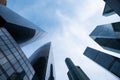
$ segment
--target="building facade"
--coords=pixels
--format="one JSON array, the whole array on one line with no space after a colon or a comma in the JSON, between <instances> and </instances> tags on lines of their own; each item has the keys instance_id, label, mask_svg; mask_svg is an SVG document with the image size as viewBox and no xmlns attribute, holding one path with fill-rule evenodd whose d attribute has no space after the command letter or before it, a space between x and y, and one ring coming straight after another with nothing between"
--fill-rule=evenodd
<instances>
[{"instance_id":1,"label":"building facade","mask_svg":"<svg viewBox=\"0 0 120 80\"><path fill-rule=\"evenodd\" d=\"M103 16L109 16L115 14L114 10L107 4L105 4L105 7L103 12Z\"/></svg>"},{"instance_id":2,"label":"building facade","mask_svg":"<svg viewBox=\"0 0 120 80\"><path fill-rule=\"evenodd\" d=\"M31 22L19 15L11 10L5 6L4 5L0 5L0 26L5 27L7 30L12 36L15 40L20 46L24 46L30 43L35 41L36 40L40 39L44 36L45 32L46 31L44 31Z\"/></svg>"},{"instance_id":3,"label":"building facade","mask_svg":"<svg viewBox=\"0 0 120 80\"><path fill-rule=\"evenodd\" d=\"M105 53L91 48L89 47L87 47L84 53L84 55L88 57L88 58L92 60L106 69L118 77L120 77L120 68L119 70L120 66L120 58L115 57L111 55Z\"/></svg>"},{"instance_id":4,"label":"building facade","mask_svg":"<svg viewBox=\"0 0 120 80\"><path fill-rule=\"evenodd\" d=\"M65 61L67 66L69 70L67 74L69 79L70 80L90 80L88 77L82 70L79 66L75 66L71 60L70 58L66 58Z\"/></svg>"},{"instance_id":5,"label":"building facade","mask_svg":"<svg viewBox=\"0 0 120 80\"><path fill-rule=\"evenodd\" d=\"M35 74L33 80L55 80L55 74L54 61L53 63L54 59L53 61L53 55L51 51L51 42L50 42L46 44L41 47L34 52L29 59L35 71Z\"/></svg>"},{"instance_id":6,"label":"building facade","mask_svg":"<svg viewBox=\"0 0 120 80\"><path fill-rule=\"evenodd\" d=\"M91 38L101 46L105 49L115 52L120 53L120 29L119 25L120 27L120 22L116 22L116 23L107 24L105 25L101 25L97 26L94 30L90 35Z\"/></svg>"},{"instance_id":7,"label":"building facade","mask_svg":"<svg viewBox=\"0 0 120 80\"><path fill-rule=\"evenodd\" d=\"M0 80L32 80L34 73L35 73L34 70L31 65L29 61L19 46L16 42L8 32L5 28L0 28Z\"/></svg>"},{"instance_id":8,"label":"building facade","mask_svg":"<svg viewBox=\"0 0 120 80\"><path fill-rule=\"evenodd\" d=\"M120 1L118 0L104 0L107 5L116 13L120 16Z\"/></svg>"}]
</instances>

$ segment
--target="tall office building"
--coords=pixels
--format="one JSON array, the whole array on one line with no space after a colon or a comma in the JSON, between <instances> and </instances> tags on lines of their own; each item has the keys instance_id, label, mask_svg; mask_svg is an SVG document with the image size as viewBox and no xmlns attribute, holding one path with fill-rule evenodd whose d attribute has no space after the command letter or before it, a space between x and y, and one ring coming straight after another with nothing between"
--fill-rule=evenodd
<instances>
[{"instance_id":1,"label":"tall office building","mask_svg":"<svg viewBox=\"0 0 120 80\"><path fill-rule=\"evenodd\" d=\"M105 7L103 12L103 16L109 16L115 14L114 10L112 9L111 8L108 4L105 4Z\"/></svg>"},{"instance_id":2,"label":"tall office building","mask_svg":"<svg viewBox=\"0 0 120 80\"><path fill-rule=\"evenodd\" d=\"M0 4L5 5L7 4L7 0L0 0Z\"/></svg>"},{"instance_id":3,"label":"tall office building","mask_svg":"<svg viewBox=\"0 0 120 80\"><path fill-rule=\"evenodd\" d=\"M111 9L112 10L120 16L120 0L104 0L107 6L108 5Z\"/></svg>"},{"instance_id":4,"label":"tall office building","mask_svg":"<svg viewBox=\"0 0 120 80\"><path fill-rule=\"evenodd\" d=\"M2 26L6 28L9 33L10 33L17 43L21 46L23 46L35 41L36 40L40 39L44 36L45 32L46 31L44 31L31 22L27 20L21 16L9 9L5 6L4 5L0 5L0 26Z\"/></svg>"},{"instance_id":5,"label":"tall office building","mask_svg":"<svg viewBox=\"0 0 120 80\"><path fill-rule=\"evenodd\" d=\"M90 35L91 38L95 41L101 46L105 49L115 52L120 53L120 22L115 22L117 23L113 23L104 25L97 26L94 30Z\"/></svg>"},{"instance_id":6,"label":"tall office building","mask_svg":"<svg viewBox=\"0 0 120 80\"><path fill-rule=\"evenodd\" d=\"M113 56L100 51L93 49L89 47L87 47L84 53L84 55L88 57L89 58L103 67L117 76L120 77L120 58L118 58Z\"/></svg>"},{"instance_id":7,"label":"tall office building","mask_svg":"<svg viewBox=\"0 0 120 80\"><path fill-rule=\"evenodd\" d=\"M29 61L19 46L16 42L8 32L5 28L0 28L0 80L32 80L34 73L35 73L34 70L31 65Z\"/></svg>"},{"instance_id":8,"label":"tall office building","mask_svg":"<svg viewBox=\"0 0 120 80\"><path fill-rule=\"evenodd\" d=\"M74 65L70 58L66 58L65 61L67 66L69 70L67 74L68 74L69 80L90 80L86 74L84 73L80 67Z\"/></svg>"},{"instance_id":9,"label":"tall office building","mask_svg":"<svg viewBox=\"0 0 120 80\"><path fill-rule=\"evenodd\" d=\"M50 42L46 44L41 47L34 52L29 59L35 71L35 75L33 79L34 80L55 80L55 70L53 60L54 62L53 57L51 50L51 42Z\"/></svg>"},{"instance_id":10,"label":"tall office building","mask_svg":"<svg viewBox=\"0 0 120 80\"><path fill-rule=\"evenodd\" d=\"M105 49L109 50L110 51L120 53L120 22L115 22L117 23L106 24L97 26L94 30L90 35L90 37L102 47ZM89 47L87 47L84 53L84 55L91 59L92 60L106 69L112 73L113 73L114 77L116 74L116 78L117 76L119 80L120 78L120 58L118 57L113 56L97 50L93 49ZM115 13L117 13L120 17L120 1L118 0L103 0L107 3L105 3L105 7L103 12L103 16L109 16Z\"/></svg>"}]
</instances>

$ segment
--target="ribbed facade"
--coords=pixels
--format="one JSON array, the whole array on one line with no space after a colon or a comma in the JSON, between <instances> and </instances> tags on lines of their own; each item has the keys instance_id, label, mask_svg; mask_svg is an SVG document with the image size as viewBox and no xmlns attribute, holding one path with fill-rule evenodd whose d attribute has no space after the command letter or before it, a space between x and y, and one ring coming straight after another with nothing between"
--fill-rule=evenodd
<instances>
[{"instance_id":1,"label":"ribbed facade","mask_svg":"<svg viewBox=\"0 0 120 80\"><path fill-rule=\"evenodd\" d=\"M15 40L20 46L24 46L30 43L42 38L44 36L45 32L46 31L44 31L40 28L31 22L19 15L5 6L1 5L0 6L0 27L5 27L9 33L10 33Z\"/></svg>"},{"instance_id":2,"label":"ribbed facade","mask_svg":"<svg viewBox=\"0 0 120 80\"><path fill-rule=\"evenodd\" d=\"M84 55L91 59L92 60L106 69L117 76L120 77L120 68L119 70L120 66L120 58L115 57L111 55L105 53L91 48L89 47L87 47L84 53Z\"/></svg>"},{"instance_id":3,"label":"ribbed facade","mask_svg":"<svg viewBox=\"0 0 120 80\"><path fill-rule=\"evenodd\" d=\"M108 5L110 10L110 7L112 11L108 12L108 14L112 12L114 12L118 14L120 17L120 0L104 0L107 6ZM106 7L105 6L105 8L106 8Z\"/></svg>"},{"instance_id":4,"label":"ribbed facade","mask_svg":"<svg viewBox=\"0 0 120 80\"><path fill-rule=\"evenodd\" d=\"M32 80L34 74L34 70L31 65L29 61L19 46L8 32L6 29L2 28L0 28L0 80Z\"/></svg>"},{"instance_id":5,"label":"ribbed facade","mask_svg":"<svg viewBox=\"0 0 120 80\"><path fill-rule=\"evenodd\" d=\"M90 35L91 38L95 41L101 46L105 49L115 52L120 53L120 35L119 37L120 33L120 29L119 25L120 27L120 22L115 22L117 23L114 23L102 25L97 26L94 30Z\"/></svg>"},{"instance_id":6,"label":"ribbed facade","mask_svg":"<svg viewBox=\"0 0 120 80\"><path fill-rule=\"evenodd\" d=\"M55 80L55 74L54 63L52 62L54 62L52 53L51 52L51 42L47 43L38 49L33 53L29 59L35 71L35 74L33 80Z\"/></svg>"}]
</instances>

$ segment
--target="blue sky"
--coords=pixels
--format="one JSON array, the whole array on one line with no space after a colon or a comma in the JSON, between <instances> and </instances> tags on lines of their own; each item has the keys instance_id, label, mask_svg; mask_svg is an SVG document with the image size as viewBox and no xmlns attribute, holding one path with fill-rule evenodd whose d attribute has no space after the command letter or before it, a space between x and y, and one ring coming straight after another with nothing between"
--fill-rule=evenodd
<instances>
[{"instance_id":1,"label":"blue sky","mask_svg":"<svg viewBox=\"0 0 120 80\"><path fill-rule=\"evenodd\" d=\"M79 65L85 72L90 78L91 80L119 80L117 77L107 71L103 68L94 63L84 56L83 57L83 53L86 47L89 46L98 50L100 50L108 53L115 56L120 57L120 55L116 53L111 52L104 50L89 37L89 35L97 25L120 21L120 17L119 19L118 15L113 15L109 17L106 17L102 16L102 14L104 6L104 2L101 0L95 0L97 1L91 0L8 0L8 4L7 6L16 12L34 23L44 30L48 33L45 37L40 40L33 43L23 48L27 56L28 57L39 47L47 42L51 41L52 43L52 50L54 58L55 67L56 73L56 80L68 80L67 75L67 66L65 65L65 61L64 61L66 57L70 57L76 65ZM101 76L100 78L99 76L100 74ZM29 52L28 50L29 48Z\"/></svg>"}]
</instances>

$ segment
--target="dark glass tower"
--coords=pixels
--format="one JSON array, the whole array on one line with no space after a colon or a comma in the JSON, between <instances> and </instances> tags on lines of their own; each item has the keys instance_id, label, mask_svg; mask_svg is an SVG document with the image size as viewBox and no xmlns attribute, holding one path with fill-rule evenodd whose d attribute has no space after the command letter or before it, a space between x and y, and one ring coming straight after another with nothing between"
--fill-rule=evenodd
<instances>
[{"instance_id":1,"label":"dark glass tower","mask_svg":"<svg viewBox=\"0 0 120 80\"><path fill-rule=\"evenodd\" d=\"M103 12L103 16L109 16L115 14L114 10L112 9L111 8L108 4L105 4L105 7Z\"/></svg>"},{"instance_id":2,"label":"dark glass tower","mask_svg":"<svg viewBox=\"0 0 120 80\"><path fill-rule=\"evenodd\" d=\"M45 31L44 31L31 22L27 20L21 16L9 9L5 6L4 5L0 5L0 27L5 27L7 30L12 36L20 46L23 46L28 44L38 39L42 38L45 33Z\"/></svg>"},{"instance_id":3,"label":"dark glass tower","mask_svg":"<svg viewBox=\"0 0 120 80\"><path fill-rule=\"evenodd\" d=\"M66 58L65 61L67 66L69 70L67 74L68 74L69 80L90 80L86 74L84 73L80 67L74 65L70 58Z\"/></svg>"},{"instance_id":4,"label":"dark glass tower","mask_svg":"<svg viewBox=\"0 0 120 80\"><path fill-rule=\"evenodd\" d=\"M0 28L0 80L32 80L34 73L34 71L29 61L19 46L16 42L8 32L5 28Z\"/></svg>"},{"instance_id":5,"label":"dark glass tower","mask_svg":"<svg viewBox=\"0 0 120 80\"><path fill-rule=\"evenodd\" d=\"M120 17L120 0L104 0L107 5L112 9L110 10L114 10L114 12L118 14Z\"/></svg>"},{"instance_id":6,"label":"dark glass tower","mask_svg":"<svg viewBox=\"0 0 120 80\"><path fill-rule=\"evenodd\" d=\"M54 73L55 75L54 70L54 66L52 65L54 65L53 61L53 57L50 49L51 47L51 42L50 42L46 44L41 47L35 51L31 57L29 59L35 71L35 75L33 80L54 80L55 76Z\"/></svg>"},{"instance_id":7,"label":"dark glass tower","mask_svg":"<svg viewBox=\"0 0 120 80\"><path fill-rule=\"evenodd\" d=\"M119 25L120 27L120 22L115 22L117 23L113 23L104 25L97 26L94 30L90 35L91 38L95 41L101 46L105 49L115 52L120 53L120 29Z\"/></svg>"},{"instance_id":8,"label":"dark glass tower","mask_svg":"<svg viewBox=\"0 0 120 80\"><path fill-rule=\"evenodd\" d=\"M85 57L86 56L97 63L103 67L117 76L120 77L120 58L115 57L100 51L93 49L89 47L87 47L84 53Z\"/></svg>"}]
</instances>

